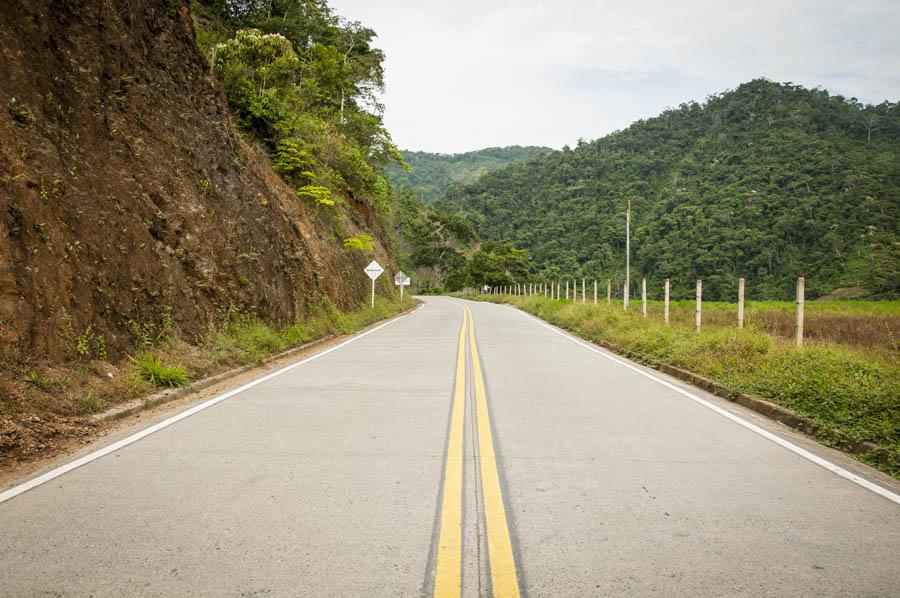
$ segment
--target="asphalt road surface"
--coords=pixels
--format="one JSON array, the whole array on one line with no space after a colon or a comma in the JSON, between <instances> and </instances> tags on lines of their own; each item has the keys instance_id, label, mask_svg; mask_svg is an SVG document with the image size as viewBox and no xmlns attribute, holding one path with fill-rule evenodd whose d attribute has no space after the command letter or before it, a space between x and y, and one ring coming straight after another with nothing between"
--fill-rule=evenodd
<instances>
[{"instance_id":1,"label":"asphalt road surface","mask_svg":"<svg viewBox=\"0 0 900 598\"><path fill-rule=\"evenodd\" d=\"M541 596L900 596L900 497L895 482L746 410L581 343L507 306L428 297L423 308L240 390L209 400L131 437L100 442L74 457L68 471L42 471L26 486L15 486L0 495L0 596Z\"/></svg>"}]
</instances>

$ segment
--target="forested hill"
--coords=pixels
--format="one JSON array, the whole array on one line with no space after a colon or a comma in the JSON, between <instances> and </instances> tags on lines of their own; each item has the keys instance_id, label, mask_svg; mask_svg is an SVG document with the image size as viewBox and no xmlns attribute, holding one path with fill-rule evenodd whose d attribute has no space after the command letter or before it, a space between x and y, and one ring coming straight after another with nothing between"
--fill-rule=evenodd
<instances>
[{"instance_id":1,"label":"forested hill","mask_svg":"<svg viewBox=\"0 0 900 598\"><path fill-rule=\"evenodd\" d=\"M626 199L633 202L632 280L647 276L652 289L660 287L664 278L671 278L678 295L687 296L696 278L703 278L705 297L733 297L738 277L746 277L750 296L790 298L796 276L806 276L809 297L821 296L839 288L861 287L871 296L896 296L900 287L900 103L867 106L823 91L756 79L701 103L687 103L600 139L487 174L471 185L452 189L437 205L446 210L463 210L483 239L505 240L527 250L540 273L551 278L580 275L623 280Z\"/></svg>"},{"instance_id":2,"label":"forested hill","mask_svg":"<svg viewBox=\"0 0 900 598\"><path fill-rule=\"evenodd\" d=\"M445 154L414 151L401 151L406 162L412 169L408 172L397 166L391 168L387 173L394 188L412 188L425 201L430 203L444 195L450 185L470 183L485 173L511 164L525 162L539 155L551 152L551 148L528 146L511 146L490 148L458 154Z\"/></svg>"}]
</instances>

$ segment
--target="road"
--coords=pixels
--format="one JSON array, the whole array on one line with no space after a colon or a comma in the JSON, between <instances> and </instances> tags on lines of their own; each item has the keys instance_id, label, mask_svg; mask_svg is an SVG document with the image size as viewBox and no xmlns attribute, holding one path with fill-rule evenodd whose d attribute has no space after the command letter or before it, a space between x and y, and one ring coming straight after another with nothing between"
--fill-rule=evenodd
<instances>
[{"instance_id":1,"label":"road","mask_svg":"<svg viewBox=\"0 0 900 598\"><path fill-rule=\"evenodd\" d=\"M900 596L900 507L896 486L864 467L738 407L583 344L507 306L428 297L423 308L236 393L204 403L135 437L101 442L76 455L84 464L67 472L47 471L34 488L9 490L0 497L0 596L424 596ZM848 470L881 484L848 479Z\"/></svg>"}]
</instances>

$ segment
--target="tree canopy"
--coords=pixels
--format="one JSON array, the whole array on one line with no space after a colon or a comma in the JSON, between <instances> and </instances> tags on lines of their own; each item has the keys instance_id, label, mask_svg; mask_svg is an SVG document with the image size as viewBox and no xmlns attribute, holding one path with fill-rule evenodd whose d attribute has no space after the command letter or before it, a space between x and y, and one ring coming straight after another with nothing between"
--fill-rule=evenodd
<instances>
[{"instance_id":1,"label":"tree canopy","mask_svg":"<svg viewBox=\"0 0 900 598\"><path fill-rule=\"evenodd\" d=\"M375 32L359 23L344 20L335 15L324 0L200 0L206 12L198 17L197 40L222 84L230 106L242 128L265 146L273 157L273 167L298 190L298 196L321 205L332 205L344 198L365 202L382 214L389 212L390 190L383 168L403 161L383 123L383 109L376 95L383 87L383 53L373 46Z\"/></svg>"},{"instance_id":2,"label":"tree canopy","mask_svg":"<svg viewBox=\"0 0 900 598\"><path fill-rule=\"evenodd\" d=\"M451 185L471 183L484 174L511 164L524 162L552 151L550 148L530 146L510 146L508 147L496 147L456 154L446 154L401 150L402 155L410 169L404 169L398 165L390 167L387 172L392 185L396 187L413 189L422 200L430 203L442 197Z\"/></svg>"},{"instance_id":3,"label":"tree canopy","mask_svg":"<svg viewBox=\"0 0 900 598\"><path fill-rule=\"evenodd\" d=\"M482 239L508 241L529 251L539 276L550 278L573 276L624 279L626 199L633 204L632 280L646 276L654 289L670 277L677 296L689 296L696 278L703 278L705 297L733 298L738 277L746 277L749 297L790 298L797 276L806 276L808 294L818 297L838 288L861 287L873 296L894 297L900 293L900 246L897 227L900 222L900 104L887 102L873 107L820 90L757 79L699 103L684 104L605 137L486 174L473 184L452 188L436 205L439 209L464 212Z\"/></svg>"}]
</instances>

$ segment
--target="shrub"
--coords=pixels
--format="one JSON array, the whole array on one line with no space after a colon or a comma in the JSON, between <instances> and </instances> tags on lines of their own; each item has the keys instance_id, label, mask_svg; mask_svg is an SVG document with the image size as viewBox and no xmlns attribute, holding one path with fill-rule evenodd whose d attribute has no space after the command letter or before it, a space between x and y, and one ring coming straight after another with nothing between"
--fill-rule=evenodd
<instances>
[{"instance_id":1,"label":"shrub","mask_svg":"<svg viewBox=\"0 0 900 598\"><path fill-rule=\"evenodd\" d=\"M290 183L300 183L311 184L315 182L316 178L312 170L314 162L308 151L302 149L297 142L290 140L281 140L278 145L272 157L272 165L274 170Z\"/></svg>"},{"instance_id":2,"label":"shrub","mask_svg":"<svg viewBox=\"0 0 900 598\"><path fill-rule=\"evenodd\" d=\"M306 198L314 200L317 205L325 205L329 206L334 205L335 202L332 198L330 189L324 186L310 185L305 185L299 189L297 193L299 197Z\"/></svg>"},{"instance_id":3,"label":"shrub","mask_svg":"<svg viewBox=\"0 0 900 598\"><path fill-rule=\"evenodd\" d=\"M345 249L362 251L368 253L374 251L374 240L371 235L363 234L358 236L344 239L343 244Z\"/></svg>"}]
</instances>

